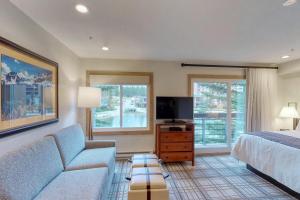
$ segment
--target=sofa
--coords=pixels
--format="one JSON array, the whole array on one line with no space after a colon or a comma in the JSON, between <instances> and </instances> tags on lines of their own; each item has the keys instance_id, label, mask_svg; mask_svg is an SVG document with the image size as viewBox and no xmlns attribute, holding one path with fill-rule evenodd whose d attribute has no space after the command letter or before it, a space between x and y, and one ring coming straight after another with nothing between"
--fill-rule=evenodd
<instances>
[{"instance_id":1,"label":"sofa","mask_svg":"<svg viewBox=\"0 0 300 200\"><path fill-rule=\"evenodd\" d=\"M114 175L115 165L116 150L114 141L86 141L84 134L80 125L74 125L61 130L54 134L49 135L29 145L22 147L16 151L8 153L0 158L0 200L93 200L105 200L107 198Z\"/></svg>"}]
</instances>

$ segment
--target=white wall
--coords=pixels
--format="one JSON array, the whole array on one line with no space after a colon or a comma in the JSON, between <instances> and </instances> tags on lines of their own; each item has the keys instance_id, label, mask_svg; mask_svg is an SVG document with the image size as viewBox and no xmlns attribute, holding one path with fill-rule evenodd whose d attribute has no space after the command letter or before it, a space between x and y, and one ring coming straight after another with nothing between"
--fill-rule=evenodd
<instances>
[{"instance_id":1,"label":"white wall","mask_svg":"<svg viewBox=\"0 0 300 200\"><path fill-rule=\"evenodd\" d=\"M279 88L281 107L286 106L288 102L297 102L298 106L298 111L300 114L300 60L297 60L282 64L279 67ZM291 129L292 127L292 120L286 119L288 120L281 120L281 127L279 128L287 128Z\"/></svg>"},{"instance_id":2,"label":"white wall","mask_svg":"<svg viewBox=\"0 0 300 200\"><path fill-rule=\"evenodd\" d=\"M46 57L59 63L59 101L60 119L59 123L53 124L12 136L0 139L0 155L8 151L12 150L32 141L42 137L45 135L72 124L76 123L77 119L76 96L79 74L78 72L79 68L79 58L61 43L26 16L19 10L15 7L7 0L0 0L0 36L10 40L22 46Z\"/></svg>"},{"instance_id":3,"label":"white wall","mask_svg":"<svg viewBox=\"0 0 300 200\"><path fill-rule=\"evenodd\" d=\"M85 70L96 70L137 71L154 72L154 95L175 96L187 96L187 74L211 74L242 75L244 70L236 69L181 68L180 62L117 60L85 59L80 59L61 43L26 16L7 0L0 0L0 36L4 37L16 43L53 60L59 63L59 88L60 122L12 136L0 139L0 155L32 141L42 137L47 134L77 122L76 94L79 78L83 86L85 82ZM281 65L279 71L279 80L280 106L284 105L289 101L297 101L300 109L300 95L298 87L300 84L300 61L296 61ZM137 136L138 135L114 136L96 136L102 139L116 139L118 152L145 151L151 151L154 147L154 134ZM79 113L78 120L84 127L85 121L82 109ZM281 127L287 126L287 124L283 124Z\"/></svg>"},{"instance_id":4,"label":"white wall","mask_svg":"<svg viewBox=\"0 0 300 200\"><path fill-rule=\"evenodd\" d=\"M81 72L82 86L85 82L85 74L86 70L96 70L119 71L144 72L154 72L154 96L187 96L188 94L187 74L198 74L243 75L244 71L240 69L224 69L192 68L182 68L179 62L148 61L120 60L98 59L81 59ZM149 135L144 135L136 136L138 135L110 136L97 136L97 138L106 139L117 139L117 148L118 152L148 151L152 151L154 147L154 134ZM80 122L84 127L85 123L84 114L80 114Z\"/></svg>"}]
</instances>

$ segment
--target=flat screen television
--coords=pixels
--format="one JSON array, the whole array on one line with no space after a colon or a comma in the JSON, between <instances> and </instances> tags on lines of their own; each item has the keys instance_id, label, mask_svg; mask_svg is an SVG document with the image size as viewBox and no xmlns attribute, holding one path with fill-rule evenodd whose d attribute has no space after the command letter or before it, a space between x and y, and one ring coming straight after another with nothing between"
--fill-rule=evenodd
<instances>
[{"instance_id":1,"label":"flat screen television","mask_svg":"<svg viewBox=\"0 0 300 200\"><path fill-rule=\"evenodd\" d=\"M159 120L171 120L171 122L175 122L175 120L192 120L193 118L193 97L166 97L158 96L160 97L156 97L156 119Z\"/></svg>"}]
</instances>

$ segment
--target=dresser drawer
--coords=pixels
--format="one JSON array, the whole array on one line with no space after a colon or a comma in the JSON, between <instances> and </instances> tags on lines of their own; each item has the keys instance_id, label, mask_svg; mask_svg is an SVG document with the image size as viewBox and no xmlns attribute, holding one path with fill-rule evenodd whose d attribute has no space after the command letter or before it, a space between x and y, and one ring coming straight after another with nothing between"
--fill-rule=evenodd
<instances>
[{"instance_id":1,"label":"dresser drawer","mask_svg":"<svg viewBox=\"0 0 300 200\"><path fill-rule=\"evenodd\" d=\"M182 152L189 151L193 151L193 145L190 141L189 143L161 143L161 144L160 148L162 152L169 152L184 151Z\"/></svg>"},{"instance_id":2,"label":"dresser drawer","mask_svg":"<svg viewBox=\"0 0 300 200\"><path fill-rule=\"evenodd\" d=\"M163 161L168 162L185 161L189 161L193 159L193 157L191 156L193 156L191 152L174 152L170 153L161 153L160 157Z\"/></svg>"},{"instance_id":3,"label":"dresser drawer","mask_svg":"<svg viewBox=\"0 0 300 200\"><path fill-rule=\"evenodd\" d=\"M161 133L160 138L161 142L192 142L193 140L193 133Z\"/></svg>"}]
</instances>

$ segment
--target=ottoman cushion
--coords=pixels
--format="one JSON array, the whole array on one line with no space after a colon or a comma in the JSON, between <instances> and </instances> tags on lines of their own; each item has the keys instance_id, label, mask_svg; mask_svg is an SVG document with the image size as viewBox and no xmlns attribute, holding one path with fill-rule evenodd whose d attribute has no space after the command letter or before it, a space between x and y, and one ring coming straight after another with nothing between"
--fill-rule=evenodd
<instances>
[{"instance_id":1,"label":"ottoman cushion","mask_svg":"<svg viewBox=\"0 0 300 200\"><path fill-rule=\"evenodd\" d=\"M149 188L149 185L151 189L166 189L166 184L162 175L160 168L156 167L150 167L148 168L134 168L131 175L132 176L130 185L130 189L133 190L141 190Z\"/></svg>"},{"instance_id":2,"label":"ottoman cushion","mask_svg":"<svg viewBox=\"0 0 300 200\"><path fill-rule=\"evenodd\" d=\"M158 160L154 159L133 159L132 162L132 168L148 167L160 167L159 162L158 164Z\"/></svg>"}]
</instances>

